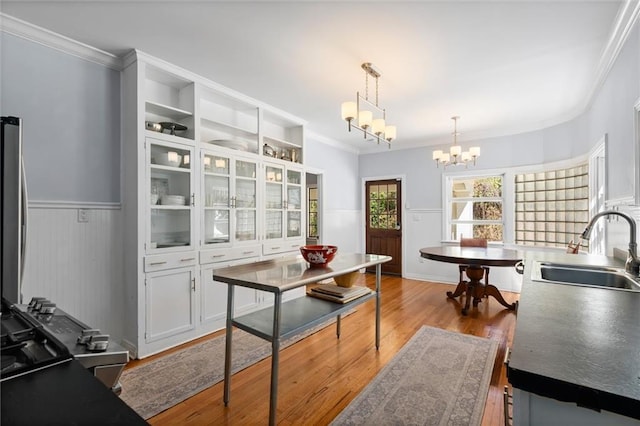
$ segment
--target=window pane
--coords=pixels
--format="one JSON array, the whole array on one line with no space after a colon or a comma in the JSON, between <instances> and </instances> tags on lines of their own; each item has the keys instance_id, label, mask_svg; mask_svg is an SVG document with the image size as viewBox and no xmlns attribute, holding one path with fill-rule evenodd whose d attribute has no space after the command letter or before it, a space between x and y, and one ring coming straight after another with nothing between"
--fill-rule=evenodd
<instances>
[{"instance_id":1,"label":"window pane","mask_svg":"<svg viewBox=\"0 0 640 426\"><path fill-rule=\"evenodd\" d=\"M483 225L473 224L451 224L451 239L456 240L463 237L466 238L485 238L491 242L498 242L503 241L503 226L500 224Z\"/></svg>"},{"instance_id":2,"label":"window pane","mask_svg":"<svg viewBox=\"0 0 640 426\"><path fill-rule=\"evenodd\" d=\"M472 178L462 178L454 179L452 185L452 198L467 198L472 197L476 198L493 197L502 197L502 176L490 176L492 177Z\"/></svg>"},{"instance_id":3,"label":"window pane","mask_svg":"<svg viewBox=\"0 0 640 426\"><path fill-rule=\"evenodd\" d=\"M502 203L495 201L488 201L476 202L468 201L466 202L455 202L451 204L451 219L456 220L502 220Z\"/></svg>"},{"instance_id":4,"label":"window pane","mask_svg":"<svg viewBox=\"0 0 640 426\"><path fill-rule=\"evenodd\" d=\"M490 241L498 242L503 241L504 218L503 175L495 175L493 176L477 176L451 177L449 181L448 202L448 213L447 222L449 235L444 237L454 240L464 237L486 238ZM524 181L522 177L518 182L524 188Z\"/></svg>"}]
</instances>

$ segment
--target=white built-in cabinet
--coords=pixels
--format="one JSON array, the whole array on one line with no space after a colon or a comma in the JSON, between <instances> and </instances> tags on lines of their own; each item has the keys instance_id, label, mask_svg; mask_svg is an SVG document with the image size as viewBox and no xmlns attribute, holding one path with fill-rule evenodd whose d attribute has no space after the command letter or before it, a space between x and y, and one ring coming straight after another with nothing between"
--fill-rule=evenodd
<instances>
[{"instance_id":1,"label":"white built-in cabinet","mask_svg":"<svg viewBox=\"0 0 640 426\"><path fill-rule=\"evenodd\" d=\"M176 66L134 50L125 57L123 76L123 175L125 315L124 343L135 357L142 358L225 327L227 285L213 280L213 271L217 268L298 253L305 240L304 141L304 121ZM269 300L268 296L257 290L241 289L235 292L234 309L239 313L258 309Z\"/></svg>"},{"instance_id":2,"label":"white built-in cabinet","mask_svg":"<svg viewBox=\"0 0 640 426\"><path fill-rule=\"evenodd\" d=\"M295 249L302 244L304 219L303 215L304 177L304 172L302 168L265 161L264 166L264 202L265 242L263 246L263 255L270 255L288 251Z\"/></svg>"}]
</instances>

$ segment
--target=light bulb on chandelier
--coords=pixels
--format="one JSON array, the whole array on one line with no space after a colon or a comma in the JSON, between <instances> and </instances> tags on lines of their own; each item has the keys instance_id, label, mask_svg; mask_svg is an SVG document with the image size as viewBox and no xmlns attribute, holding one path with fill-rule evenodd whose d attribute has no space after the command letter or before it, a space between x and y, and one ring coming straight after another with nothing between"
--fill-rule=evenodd
<instances>
[{"instance_id":1,"label":"light bulb on chandelier","mask_svg":"<svg viewBox=\"0 0 640 426\"><path fill-rule=\"evenodd\" d=\"M457 116L454 116L450 118L454 121L453 144L447 153L442 150L434 150L432 153L432 159L436 161L437 168L440 164L445 167L451 165L465 165L465 168L471 162L476 166L476 161L480 154L480 147L472 147L467 151L463 151L461 146L457 142L457 137L459 134L457 130L457 120L461 117Z\"/></svg>"},{"instance_id":2,"label":"light bulb on chandelier","mask_svg":"<svg viewBox=\"0 0 640 426\"><path fill-rule=\"evenodd\" d=\"M341 106L341 117L348 122L348 130L350 131L354 128L362 131L365 139L369 136L375 136L379 144L381 140L387 142L390 148L392 140L396 139L397 133L396 125L386 125L386 110L378 106L378 97L379 89L378 80L381 74L373 64L367 62L362 64L362 68L365 72L365 97L361 96L357 91L356 102L351 101L343 102ZM375 103L370 101L368 95L368 76L375 78L376 84L376 90Z\"/></svg>"}]
</instances>

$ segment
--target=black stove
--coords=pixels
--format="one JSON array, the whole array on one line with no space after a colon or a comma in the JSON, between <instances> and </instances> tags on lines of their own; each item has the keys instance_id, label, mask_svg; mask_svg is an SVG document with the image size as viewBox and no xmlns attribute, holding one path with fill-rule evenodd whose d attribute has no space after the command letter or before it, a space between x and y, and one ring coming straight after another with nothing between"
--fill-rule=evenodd
<instances>
[{"instance_id":1,"label":"black stove","mask_svg":"<svg viewBox=\"0 0 640 426\"><path fill-rule=\"evenodd\" d=\"M109 335L101 333L99 329L92 328L60 309L53 303L43 297L33 297L28 305L9 303L6 299L2 298L2 314L1 318L2 340L0 351L2 366L0 381L3 381L75 359L105 385L116 393L120 393L121 389L119 378L129 360L128 351L116 343L110 341Z\"/></svg>"},{"instance_id":2,"label":"black stove","mask_svg":"<svg viewBox=\"0 0 640 426\"><path fill-rule=\"evenodd\" d=\"M66 346L31 316L21 311L16 305L12 305L3 298L2 301L0 323L1 333L0 337L1 341L0 352L1 362L0 381L42 369L57 364L69 361L74 358Z\"/></svg>"}]
</instances>

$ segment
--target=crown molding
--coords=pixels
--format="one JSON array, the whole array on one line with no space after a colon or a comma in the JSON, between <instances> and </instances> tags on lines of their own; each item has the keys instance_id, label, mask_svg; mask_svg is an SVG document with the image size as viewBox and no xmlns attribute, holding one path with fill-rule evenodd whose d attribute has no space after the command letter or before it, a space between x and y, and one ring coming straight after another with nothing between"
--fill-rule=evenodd
<instances>
[{"instance_id":1,"label":"crown molding","mask_svg":"<svg viewBox=\"0 0 640 426\"><path fill-rule=\"evenodd\" d=\"M352 146L346 143L341 142L329 137L327 137L311 130L305 129L305 140L313 140L348 152L356 154L360 154L360 151Z\"/></svg>"},{"instance_id":2,"label":"crown molding","mask_svg":"<svg viewBox=\"0 0 640 426\"><path fill-rule=\"evenodd\" d=\"M614 24L613 29L602 53L596 73L596 77L593 85L586 99L585 109L593 102L595 95L604 83L619 54L628 38L640 14L640 0L625 0L622 4L620 8Z\"/></svg>"},{"instance_id":3,"label":"crown molding","mask_svg":"<svg viewBox=\"0 0 640 426\"><path fill-rule=\"evenodd\" d=\"M0 13L0 30L9 34L26 39L71 55L118 71L122 71L122 60L117 56L64 36L3 13Z\"/></svg>"}]
</instances>

